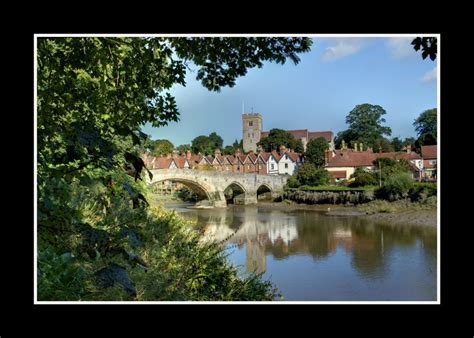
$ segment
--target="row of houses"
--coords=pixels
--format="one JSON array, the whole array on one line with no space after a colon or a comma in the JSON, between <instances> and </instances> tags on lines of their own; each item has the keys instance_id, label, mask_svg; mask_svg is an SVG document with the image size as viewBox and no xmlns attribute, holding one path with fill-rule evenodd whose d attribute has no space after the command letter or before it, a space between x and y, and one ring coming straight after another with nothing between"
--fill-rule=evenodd
<instances>
[{"instance_id":1,"label":"row of houses","mask_svg":"<svg viewBox=\"0 0 474 338\"><path fill-rule=\"evenodd\" d=\"M161 157L154 157L146 153L142 157L148 169L210 169L232 173L252 173L266 175L293 175L301 165L303 161L301 154L295 152L281 145L278 151L267 152L261 151L255 153L251 151L247 154L243 154L238 150L235 155L222 155L218 148L215 152L214 156L208 155L208 156L192 154L188 151L185 155L180 156L176 153Z\"/></svg>"},{"instance_id":2,"label":"row of houses","mask_svg":"<svg viewBox=\"0 0 474 338\"><path fill-rule=\"evenodd\" d=\"M374 166L373 161L379 158L389 158L395 160L406 159L409 164L414 178L420 181L435 181L437 177L437 145L421 146L421 154L412 151L408 146L406 152L383 152L375 153L370 149L363 151L357 151L357 148L351 149L328 150L326 153L326 168L329 172L335 181L349 179L357 168L363 168L369 170L378 170Z\"/></svg>"},{"instance_id":3,"label":"row of houses","mask_svg":"<svg viewBox=\"0 0 474 338\"><path fill-rule=\"evenodd\" d=\"M148 154L143 154L143 159L147 168L152 169L208 169L232 173L252 173L264 175L293 175L303 163L304 159L300 154L281 146L278 151L267 152L259 151L255 153L251 151L247 154L243 154L238 150L235 155L222 155L218 149L213 156L209 155L193 154L189 151L184 155L180 156L176 153L160 157L155 157ZM333 150L329 149L326 151L325 168L336 182L350 178L357 168L364 168L368 170L377 170L372 162L379 158L389 158L395 160L403 159L408 161L414 178L418 180L435 181L437 176L437 145L421 146L421 154L411 151L409 146L405 152L383 152L375 153L370 149L362 151L356 149L343 149Z\"/></svg>"}]
</instances>

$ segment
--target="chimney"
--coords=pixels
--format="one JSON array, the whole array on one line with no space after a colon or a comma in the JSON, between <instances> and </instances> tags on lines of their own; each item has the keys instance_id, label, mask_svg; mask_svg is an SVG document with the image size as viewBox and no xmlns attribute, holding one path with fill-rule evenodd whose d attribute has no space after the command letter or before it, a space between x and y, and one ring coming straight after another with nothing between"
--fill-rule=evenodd
<instances>
[{"instance_id":1,"label":"chimney","mask_svg":"<svg viewBox=\"0 0 474 338\"><path fill-rule=\"evenodd\" d=\"M258 145L257 149L257 153L262 153L263 151L263 149L261 145Z\"/></svg>"},{"instance_id":2,"label":"chimney","mask_svg":"<svg viewBox=\"0 0 474 338\"><path fill-rule=\"evenodd\" d=\"M406 147L406 151L409 155L411 152L411 145L409 144L408 143Z\"/></svg>"},{"instance_id":3,"label":"chimney","mask_svg":"<svg viewBox=\"0 0 474 338\"><path fill-rule=\"evenodd\" d=\"M286 147L284 145L280 145L279 150L280 155L284 154L286 151Z\"/></svg>"},{"instance_id":4,"label":"chimney","mask_svg":"<svg viewBox=\"0 0 474 338\"><path fill-rule=\"evenodd\" d=\"M192 156L191 151L188 150L186 153L186 159L190 160Z\"/></svg>"},{"instance_id":5,"label":"chimney","mask_svg":"<svg viewBox=\"0 0 474 338\"><path fill-rule=\"evenodd\" d=\"M363 151L363 144L361 141L359 144L359 150L362 151Z\"/></svg>"},{"instance_id":6,"label":"chimney","mask_svg":"<svg viewBox=\"0 0 474 338\"><path fill-rule=\"evenodd\" d=\"M239 148L235 151L235 155L237 156L241 155L241 149Z\"/></svg>"},{"instance_id":7,"label":"chimney","mask_svg":"<svg viewBox=\"0 0 474 338\"><path fill-rule=\"evenodd\" d=\"M341 150L344 150L346 147L345 141L343 140L342 139L341 146Z\"/></svg>"},{"instance_id":8,"label":"chimney","mask_svg":"<svg viewBox=\"0 0 474 338\"><path fill-rule=\"evenodd\" d=\"M177 158L178 156L178 152L175 150L173 150L172 154L172 158Z\"/></svg>"},{"instance_id":9,"label":"chimney","mask_svg":"<svg viewBox=\"0 0 474 338\"><path fill-rule=\"evenodd\" d=\"M168 153L167 155L166 153L166 158L169 159L172 157L170 153Z\"/></svg>"},{"instance_id":10,"label":"chimney","mask_svg":"<svg viewBox=\"0 0 474 338\"><path fill-rule=\"evenodd\" d=\"M214 154L216 156L220 156L221 154L221 152L219 148L216 148Z\"/></svg>"},{"instance_id":11,"label":"chimney","mask_svg":"<svg viewBox=\"0 0 474 338\"><path fill-rule=\"evenodd\" d=\"M354 144L354 151L357 152L358 150L357 146L357 142L355 143Z\"/></svg>"}]
</instances>

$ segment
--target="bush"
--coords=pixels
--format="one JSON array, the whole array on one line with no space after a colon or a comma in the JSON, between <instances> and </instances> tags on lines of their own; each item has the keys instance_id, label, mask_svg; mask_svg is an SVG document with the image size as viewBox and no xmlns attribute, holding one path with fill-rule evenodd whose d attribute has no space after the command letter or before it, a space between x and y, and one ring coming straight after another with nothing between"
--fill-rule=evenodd
<instances>
[{"instance_id":1,"label":"bush","mask_svg":"<svg viewBox=\"0 0 474 338\"><path fill-rule=\"evenodd\" d=\"M360 173L360 174L356 176L355 180L348 186L352 187L358 187L370 185L376 185L377 183L377 181L372 174L366 172L364 173Z\"/></svg>"},{"instance_id":2,"label":"bush","mask_svg":"<svg viewBox=\"0 0 474 338\"><path fill-rule=\"evenodd\" d=\"M286 184L288 188L298 188L301 184L295 176L291 176L287 181L287 184Z\"/></svg>"},{"instance_id":3,"label":"bush","mask_svg":"<svg viewBox=\"0 0 474 338\"><path fill-rule=\"evenodd\" d=\"M305 163L300 167L296 176L297 180L303 185L315 186L329 184L331 180L330 176L327 170L322 168L318 168L314 165L310 163Z\"/></svg>"},{"instance_id":4,"label":"bush","mask_svg":"<svg viewBox=\"0 0 474 338\"><path fill-rule=\"evenodd\" d=\"M390 176L386 179L383 187L379 191L379 195L383 198L387 199L391 201L396 200L401 198L405 198L408 196L408 192L413 188L414 184L413 177L408 173L404 172L402 173L396 173Z\"/></svg>"}]
</instances>

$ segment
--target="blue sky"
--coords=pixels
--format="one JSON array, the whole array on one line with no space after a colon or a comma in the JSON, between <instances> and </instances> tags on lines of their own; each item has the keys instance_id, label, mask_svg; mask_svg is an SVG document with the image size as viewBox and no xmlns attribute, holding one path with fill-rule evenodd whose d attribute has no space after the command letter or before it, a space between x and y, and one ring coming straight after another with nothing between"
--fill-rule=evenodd
<instances>
[{"instance_id":1,"label":"blue sky","mask_svg":"<svg viewBox=\"0 0 474 338\"><path fill-rule=\"evenodd\" d=\"M423 60L420 53L415 52L410 44L413 37L315 37L310 53L300 54L301 62L296 66L289 60L283 65L266 62L262 68L250 69L244 77L240 77L233 88L223 88L220 93L210 92L195 80L197 69L193 73L188 70L186 78L187 86L175 85L170 92L176 97L181 120L157 129L147 125L142 129L154 139L168 139L176 146L187 143L199 135L207 135L215 130L224 140L224 145L230 144L236 139L242 139L242 101L246 112L258 112L262 114L264 131L272 128L291 129L308 129L312 131L331 130L335 133L348 128L344 118L358 104L367 103L381 105L386 111L386 125L392 128L392 136L407 137L416 136L412 123L423 111L437 106L437 82L436 71L437 63L428 58Z\"/></svg>"}]
</instances>

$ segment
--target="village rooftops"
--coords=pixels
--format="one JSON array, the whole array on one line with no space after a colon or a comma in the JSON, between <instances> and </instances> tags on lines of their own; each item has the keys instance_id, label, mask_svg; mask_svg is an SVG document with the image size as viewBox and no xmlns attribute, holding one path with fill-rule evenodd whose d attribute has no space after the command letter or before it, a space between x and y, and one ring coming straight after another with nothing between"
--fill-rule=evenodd
<instances>
[{"instance_id":1,"label":"village rooftops","mask_svg":"<svg viewBox=\"0 0 474 338\"><path fill-rule=\"evenodd\" d=\"M428 146L422 146L421 149L422 158L425 159L437 159L437 145L430 145Z\"/></svg>"}]
</instances>

